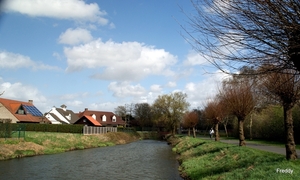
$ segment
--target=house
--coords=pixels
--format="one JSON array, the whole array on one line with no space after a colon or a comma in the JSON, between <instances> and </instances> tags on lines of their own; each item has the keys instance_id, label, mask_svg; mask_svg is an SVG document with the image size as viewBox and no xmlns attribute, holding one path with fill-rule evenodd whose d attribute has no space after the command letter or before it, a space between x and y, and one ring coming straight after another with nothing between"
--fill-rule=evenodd
<instances>
[{"instance_id":1,"label":"house","mask_svg":"<svg viewBox=\"0 0 300 180\"><path fill-rule=\"evenodd\" d=\"M50 124L72 124L69 122L73 121L78 120L78 116L71 110L68 110L66 105L62 104L64 105L61 105L61 108L57 108L54 106L49 112L45 113L45 117L52 123Z\"/></svg>"},{"instance_id":2,"label":"house","mask_svg":"<svg viewBox=\"0 0 300 180\"><path fill-rule=\"evenodd\" d=\"M83 116L73 123L74 124L83 124L89 126L102 126L99 122L92 117L92 116L85 115Z\"/></svg>"},{"instance_id":3,"label":"house","mask_svg":"<svg viewBox=\"0 0 300 180\"><path fill-rule=\"evenodd\" d=\"M92 111L87 109L89 108L86 108L83 112L79 112L78 117L79 115L79 119L73 123L76 124L84 124L88 125L90 124L95 126L97 124L93 121L96 120L101 126L108 127L113 127L124 126L125 124L125 123L120 117L116 115L112 112L100 111Z\"/></svg>"},{"instance_id":4,"label":"house","mask_svg":"<svg viewBox=\"0 0 300 180\"><path fill-rule=\"evenodd\" d=\"M28 102L19 101L15 100L0 98L0 119L11 119L11 123L49 123L48 121L43 115L33 104L33 100L29 100Z\"/></svg>"}]
</instances>

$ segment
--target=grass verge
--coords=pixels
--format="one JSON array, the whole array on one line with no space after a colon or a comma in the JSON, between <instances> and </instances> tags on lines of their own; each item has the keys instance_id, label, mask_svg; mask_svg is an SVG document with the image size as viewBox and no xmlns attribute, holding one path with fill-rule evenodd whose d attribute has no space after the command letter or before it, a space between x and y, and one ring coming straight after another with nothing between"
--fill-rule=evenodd
<instances>
[{"instance_id":1,"label":"grass verge","mask_svg":"<svg viewBox=\"0 0 300 180\"><path fill-rule=\"evenodd\" d=\"M171 140L169 139L173 146L173 151L179 154L179 159L180 165L179 169L185 179L239 179L270 179L274 180L278 179L283 180L296 179L300 179L300 160L292 161L286 161L285 156L269 152L253 149L249 147L241 147L234 145L219 142L203 140L198 138L186 137L176 138Z\"/></svg>"},{"instance_id":2,"label":"grass verge","mask_svg":"<svg viewBox=\"0 0 300 180\"><path fill-rule=\"evenodd\" d=\"M0 160L5 160L14 158L18 158L28 156L40 155L45 154L52 154L64 152L74 150L79 150L83 149L99 147L110 146L118 144L125 144L139 139L139 135L132 133L116 132L112 132L104 134L98 135L87 135L85 136L81 134L63 133L37 132L26 132L26 136L25 139L10 139L6 140L4 139L0 139Z\"/></svg>"}]
</instances>

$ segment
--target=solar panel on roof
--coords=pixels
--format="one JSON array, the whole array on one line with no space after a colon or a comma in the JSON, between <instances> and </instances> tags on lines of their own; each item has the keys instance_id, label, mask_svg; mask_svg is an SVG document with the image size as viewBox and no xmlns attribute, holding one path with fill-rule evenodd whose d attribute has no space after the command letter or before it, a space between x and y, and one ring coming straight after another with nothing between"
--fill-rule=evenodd
<instances>
[{"instance_id":1,"label":"solar panel on roof","mask_svg":"<svg viewBox=\"0 0 300 180\"><path fill-rule=\"evenodd\" d=\"M26 110L28 114L29 113L33 115L34 116L43 116L43 114L34 106L23 105L23 106Z\"/></svg>"}]
</instances>

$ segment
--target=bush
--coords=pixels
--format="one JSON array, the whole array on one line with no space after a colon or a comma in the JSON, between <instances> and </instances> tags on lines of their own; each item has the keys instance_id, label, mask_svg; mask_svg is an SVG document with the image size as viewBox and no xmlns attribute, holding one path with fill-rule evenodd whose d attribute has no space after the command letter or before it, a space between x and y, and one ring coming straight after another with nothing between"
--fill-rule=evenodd
<instances>
[{"instance_id":1,"label":"bush","mask_svg":"<svg viewBox=\"0 0 300 180\"><path fill-rule=\"evenodd\" d=\"M21 125L25 126L26 131L47 132L54 132L71 133L82 133L83 125L79 125L63 124L41 124L25 123L15 124L15 126L19 126Z\"/></svg>"}]
</instances>

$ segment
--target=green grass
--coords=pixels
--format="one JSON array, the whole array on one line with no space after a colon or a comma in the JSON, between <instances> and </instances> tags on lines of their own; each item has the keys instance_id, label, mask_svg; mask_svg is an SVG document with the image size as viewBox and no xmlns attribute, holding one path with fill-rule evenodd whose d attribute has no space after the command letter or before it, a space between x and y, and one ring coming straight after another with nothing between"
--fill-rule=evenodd
<instances>
[{"instance_id":1,"label":"green grass","mask_svg":"<svg viewBox=\"0 0 300 180\"><path fill-rule=\"evenodd\" d=\"M180 154L179 160L180 162L180 170L183 175L191 179L258 179L270 179L274 180L279 179L300 179L300 160L292 161L287 161L283 155L267 152L246 147L241 147L234 145L218 142L206 140L202 140L198 138L182 137L172 150ZM294 170L292 174L277 172L277 169L289 169Z\"/></svg>"},{"instance_id":2,"label":"green grass","mask_svg":"<svg viewBox=\"0 0 300 180\"><path fill-rule=\"evenodd\" d=\"M81 134L71 133L62 133L40 132L26 132L26 135L24 139L16 139L18 138L10 139L0 139L0 160L3 160L28 156L47 154L51 154L60 153L73 150L80 150L90 148L100 147L111 146L118 144L123 144L131 142L140 139L136 134L120 132L114 133L113 132L100 135L91 135L85 136Z\"/></svg>"}]
</instances>

